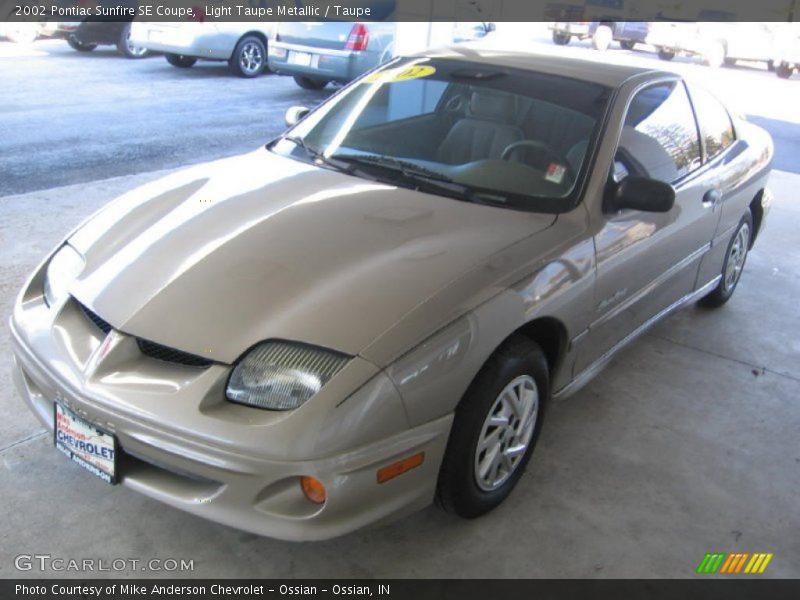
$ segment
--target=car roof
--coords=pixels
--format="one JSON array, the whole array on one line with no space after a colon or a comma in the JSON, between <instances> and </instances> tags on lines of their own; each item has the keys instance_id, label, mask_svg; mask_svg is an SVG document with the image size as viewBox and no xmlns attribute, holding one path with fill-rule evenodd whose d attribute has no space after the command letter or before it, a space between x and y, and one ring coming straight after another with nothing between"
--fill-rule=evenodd
<instances>
[{"instance_id":1,"label":"car roof","mask_svg":"<svg viewBox=\"0 0 800 600\"><path fill-rule=\"evenodd\" d=\"M593 60L556 56L526 52L488 49L467 44L436 49L417 54L418 57L464 60L481 64L520 69L563 76L616 88L632 77L645 75L647 79L665 76L679 77L676 73L628 65L616 64Z\"/></svg>"}]
</instances>

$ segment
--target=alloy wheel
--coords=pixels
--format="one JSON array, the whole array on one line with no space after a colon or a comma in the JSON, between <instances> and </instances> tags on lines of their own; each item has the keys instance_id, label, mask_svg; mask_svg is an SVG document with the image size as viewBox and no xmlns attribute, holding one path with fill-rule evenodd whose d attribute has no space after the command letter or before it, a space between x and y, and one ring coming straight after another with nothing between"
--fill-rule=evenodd
<instances>
[{"instance_id":1,"label":"alloy wheel","mask_svg":"<svg viewBox=\"0 0 800 600\"><path fill-rule=\"evenodd\" d=\"M239 57L239 63L242 70L243 71L249 74L257 73L262 67L264 59L260 46L254 42L247 42L242 48Z\"/></svg>"},{"instance_id":2,"label":"alloy wheel","mask_svg":"<svg viewBox=\"0 0 800 600\"><path fill-rule=\"evenodd\" d=\"M743 223L736 235L735 241L731 246L726 264L726 270L724 276L724 282L725 290L729 291L736 287L740 279L745 264L750 243L750 227L747 223Z\"/></svg>"},{"instance_id":3,"label":"alloy wheel","mask_svg":"<svg viewBox=\"0 0 800 600\"><path fill-rule=\"evenodd\" d=\"M527 374L514 379L501 391L484 421L475 452L474 463L474 476L478 487L485 492L491 492L501 487L514 473L525 455L532 438L539 412L539 392L534 379Z\"/></svg>"}]
</instances>

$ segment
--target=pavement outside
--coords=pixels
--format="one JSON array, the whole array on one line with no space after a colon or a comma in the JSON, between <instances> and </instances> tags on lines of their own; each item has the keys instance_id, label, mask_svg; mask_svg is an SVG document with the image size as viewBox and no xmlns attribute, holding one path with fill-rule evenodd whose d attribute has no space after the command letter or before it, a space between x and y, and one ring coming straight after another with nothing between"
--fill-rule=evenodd
<instances>
[{"instance_id":1,"label":"pavement outside","mask_svg":"<svg viewBox=\"0 0 800 600\"><path fill-rule=\"evenodd\" d=\"M520 485L505 504L485 518L465 522L432 508L395 523L323 543L295 544L257 537L187 515L123 488L106 485L63 457L12 388L7 324L4 317L0 330L0 500L4 510L0 539L0 577L71 575L67 573L14 570L15 555L43 553L65 558L180 558L194 561L194 571L169 575L200 577L547 577L690 578L707 552L774 552L766 577L800 577L800 446L800 316L796 304L800 291L798 175L776 172L771 182L777 198L767 229L751 255L736 296L717 312L692 307L666 320L616 358L612 365L577 396L553 404L539 445ZM150 173L0 198L0 257L0 314L7 315L26 275L73 226L116 195L161 174ZM163 576L162 572L141 572L128 575Z\"/></svg>"}]
</instances>

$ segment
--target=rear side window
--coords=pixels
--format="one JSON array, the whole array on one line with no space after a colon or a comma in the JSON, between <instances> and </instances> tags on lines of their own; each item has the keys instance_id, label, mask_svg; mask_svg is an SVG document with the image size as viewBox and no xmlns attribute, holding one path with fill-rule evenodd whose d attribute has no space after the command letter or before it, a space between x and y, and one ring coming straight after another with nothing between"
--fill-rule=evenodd
<instances>
[{"instance_id":1,"label":"rear side window","mask_svg":"<svg viewBox=\"0 0 800 600\"><path fill-rule=\"evenodd\" d=\"M705 144L708 161L720 154L735 141L735 134L730 115L722 104L712 94L701 88L691 86L691 95L695 110Z\"/></svg>"},{"instance_id":2,"label":"rear side window","mask_svg":"<svg viewBox=\"0 0 800 600\"><path fill-rule=\"evenodd\" d=\"M695 118L685 87L681 82L669 82L654 85L638 92L630 104L617 151L615 172L636 175L673 183L699 167L701 163L700 141Z\"/></svg>"}]
</instances>

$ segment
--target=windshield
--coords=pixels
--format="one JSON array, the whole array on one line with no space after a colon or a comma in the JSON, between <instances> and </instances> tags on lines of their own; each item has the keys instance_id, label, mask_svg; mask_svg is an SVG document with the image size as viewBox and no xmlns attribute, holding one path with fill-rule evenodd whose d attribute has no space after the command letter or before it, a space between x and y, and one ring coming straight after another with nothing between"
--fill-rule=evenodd
<instances>
[{"instance_id":1,"label":"windshield","mask_svg":"<svg viewBox=\"0 0 800 600\"><path fill-rule=\"evenodd\" d=\"M467 200L543 212L562 212L573 208L579 183L584 176L586 160L610 96L610 89L600 85L559 76L451 59L414 58L396 60L344 89L270 146L273 151L293 158L406 187Z\"/></svg>"}]
</instances>

